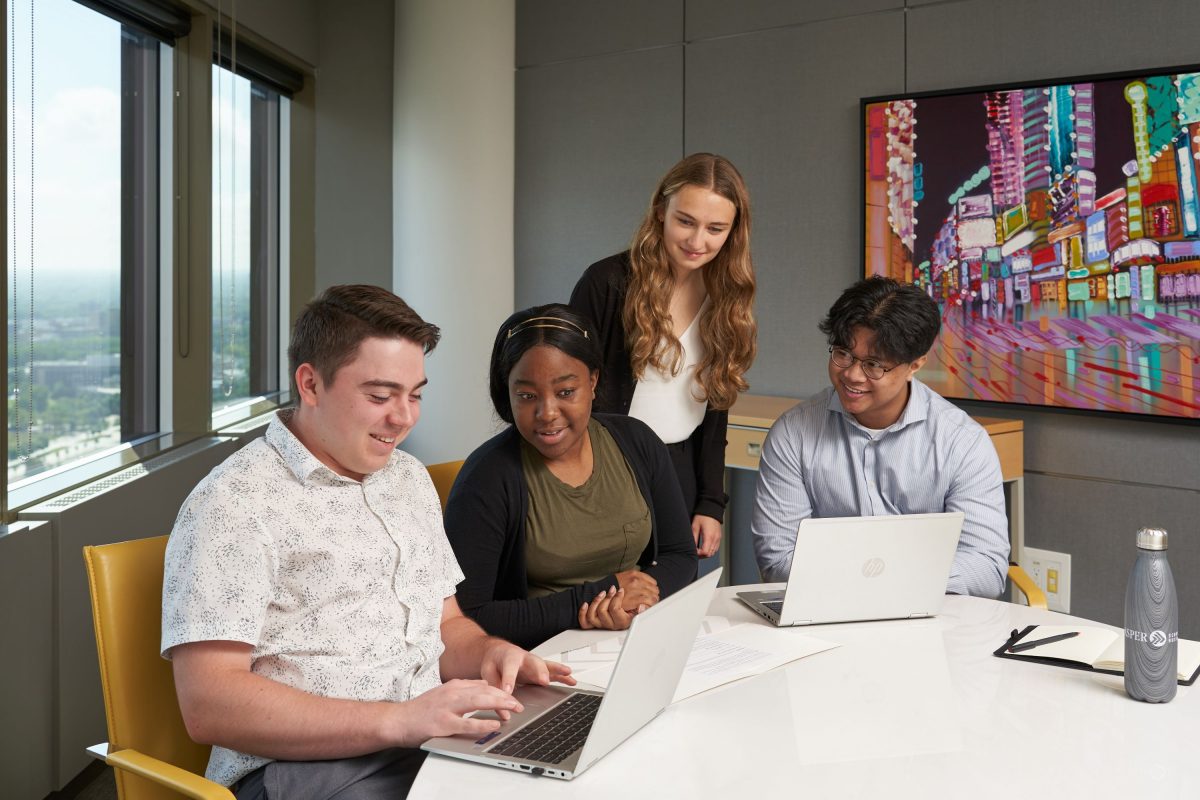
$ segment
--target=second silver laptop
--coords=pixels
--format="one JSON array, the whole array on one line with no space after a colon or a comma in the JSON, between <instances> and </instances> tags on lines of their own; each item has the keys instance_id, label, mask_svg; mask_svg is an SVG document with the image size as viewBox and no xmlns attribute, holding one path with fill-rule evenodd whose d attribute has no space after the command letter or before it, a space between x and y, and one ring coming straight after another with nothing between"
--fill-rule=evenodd
<instances>
[{"instance_id":1,"label":"second silver laptop","mask_svg":"<svg viewBox=\"0 0 1200 800\"><path fill-rule=\"evenodd\" d=\"M784 590L739 592L737 596L754 611L778 626L788 626L933 616L940 610L964 519L962 512L866 517L810 518L800 522L787 585Z\"/></svg>"}]
</instances>

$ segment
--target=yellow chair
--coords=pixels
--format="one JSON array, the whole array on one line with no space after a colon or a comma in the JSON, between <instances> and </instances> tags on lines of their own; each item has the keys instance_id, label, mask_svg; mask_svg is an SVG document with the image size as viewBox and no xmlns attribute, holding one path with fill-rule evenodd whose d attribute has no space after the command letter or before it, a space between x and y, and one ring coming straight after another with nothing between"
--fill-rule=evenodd
<instances>
[{"instance_id":1,"label":"yellow chair","mask_svg":"<svg viewBox=\"0 0 1200 800\"><path fill-rule=\"evenodd\" d=\"M1009 580L1024 594L1030 607L1048 609L1047 599L1045 594L1025 571L1017 564L1010 562L1008 573Z\"/></svg>"},{"instance_id":2,"label":"yellow chair","mask_svg":"<svg viewBox=\"0 0 1200 800\"><path fill-rule=\"evenodd\" d=\"M88 576L109 739L109 743L88 749L114 767L119 800L166 800L182 796L202 800L234 800L234 795L226 788L202 777L211 748L189 740L177 702L171 664L160 657L161 603L166 536L99 546L82 548Z\"/></svg>"},{"instance_id":3,"label":"yellow chair","mask_svg":"<svg viewBox=\"0 0 1200 800\"><path fill-rule=\"evenodd\" d=\"M440 463L426 466L439 496L444 511L451 488L464 462L460 460Z\"/></svg>"}]
</instances>

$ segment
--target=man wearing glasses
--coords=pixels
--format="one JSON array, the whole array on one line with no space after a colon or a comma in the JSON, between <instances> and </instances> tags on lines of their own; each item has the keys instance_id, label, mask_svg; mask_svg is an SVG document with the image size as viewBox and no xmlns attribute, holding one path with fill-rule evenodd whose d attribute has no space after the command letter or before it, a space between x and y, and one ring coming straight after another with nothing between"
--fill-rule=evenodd
<instances>
[{"instance_id":1,"label":"man wearing glasses","mask_svg":"<svg viewBox=\"0 0 1200 800\"><path fill-rule=\"evenodd\" d=\"M757 561L765 581L787 581L799 521L809 517L869 516L963 511L965 519L946 592L991 597L1001 595L1008 566L1009 543L999 460L986 432L966 414L915 379L940 329L939 306L918 287L875 276L853 285L838 298L819 327L827 337L830 355L828 370L831 386L784 413L772 427L763 445L752 524Z\"/></svg>"}]
</instances>

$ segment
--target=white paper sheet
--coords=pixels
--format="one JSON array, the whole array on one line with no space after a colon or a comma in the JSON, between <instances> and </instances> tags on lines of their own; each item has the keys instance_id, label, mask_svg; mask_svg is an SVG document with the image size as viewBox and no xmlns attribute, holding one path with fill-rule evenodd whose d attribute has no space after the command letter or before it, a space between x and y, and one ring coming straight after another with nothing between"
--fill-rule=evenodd
<instances>
[{"instance_id":1,"label":"white paper sheet","mask_svg":"<svg viewBox=\"0 0 1200 800\"><path fill-rule=\"evenodd\" d=\"M833 642L755 623L742 623L712 634L698 636L673 699L676 702L732 681L759 674L780 665L839 646ZM602 688L607 688L616 661L615 654L610 662L599 664L594 663L588 668L577 668L574 674L578 681Z\"/></svg>"},{"instance_id":2,"label":"white paper sheet","mask_svg":"<svg viewBox=\"0 0 1200 800\"><path fill-rule=\"evenodd\" d=\"M558 662L571 666L574 673L594 668L602 664L614 664L623 645L627 632L621 631L591 645L559 653L544 656L545 660ZM698 636L705 636L729 629L731 624L728 618L721 616L706 616L702 620Z\"/></svg>"}]
</instances>

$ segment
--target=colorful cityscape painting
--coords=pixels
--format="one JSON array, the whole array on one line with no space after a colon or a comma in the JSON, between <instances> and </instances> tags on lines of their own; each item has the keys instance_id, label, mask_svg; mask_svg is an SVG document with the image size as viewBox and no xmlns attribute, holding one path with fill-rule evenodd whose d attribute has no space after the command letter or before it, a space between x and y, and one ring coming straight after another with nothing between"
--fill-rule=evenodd
<instances>
[{"instance_id":1,"label":"colorful cityscape painting","mask_svg":"<svg viewBox=\"0 0 1200 800\"><path fill-rule=\"evenodd\" d=\"M946 397L1184 418L1200 418L1200 67L1145 74L1023 87L864 100L865 216L865 272L920 285L941 305L943 330L920 377Z\"/></svg>"}]
</instances>

